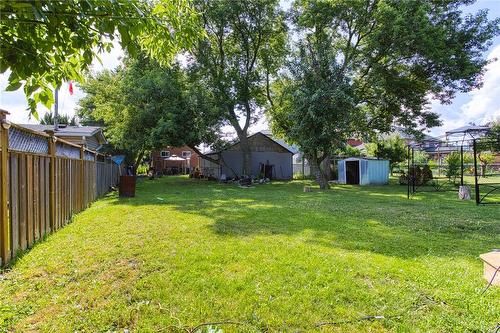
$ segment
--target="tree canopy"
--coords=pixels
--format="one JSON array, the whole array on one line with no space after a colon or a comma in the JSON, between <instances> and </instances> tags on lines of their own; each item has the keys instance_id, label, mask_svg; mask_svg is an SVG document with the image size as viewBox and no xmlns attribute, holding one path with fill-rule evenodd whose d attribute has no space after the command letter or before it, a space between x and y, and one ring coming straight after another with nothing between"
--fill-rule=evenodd
<instances>
[{"instance_id":1,"label":"tree canopy","mask_svg":"<svg viewBox=\"0 0 500 333\"><path fill-rule=\"evenodd\" d=\"M206 31L206 38L200 40L197 46L193 51L194 56L192 66L193 71L197 72L209 93L214 99L214 104L218 105L222 111L222 118L233 127L240 141L243 152L243 170L237 170L245 174L250 173L250 151L247 141L248 127L261 116L263 109L267 103L267 88L270 81L281 65L285 52L286 28L284 21L284 13L280 8L277 0L252 0L244 1L222 0L218 1L196 0L195 7L202 15L203 24Z\"/></svg>"},{"instance_id":2,"label":"tree canopy","mask_svg":"<svg viewBox=\"0 0 500 333\"><path fill-rule=\"evenodd\" d=\"M386 159L390 161L390 169L392 175L394 167L397 163L404 162L407 157L407 146L405 141L398 135L391 135L390 137L375 140L367 145L367 151L368 155L379 158Z\"/></svg>"},{"instance_id":3,"label":"tree canopy","mask_svg":"<svg viewBox=\"0 0 500 333\"><path fill-rule=\"evenodd\" d=\"M473 15L464 15L460 7L471 2L466 0L437 1L355 0L321 1L317 0L297 0L293 3L291 17L298 30L298 37L288 68L289 74L284 77L282 83L273 85L281 105L277 105L270 111L270 119L274 130L281 133L289 142L297 144L317 164L327 157L336 146L341 145L350 137L356 134L366 135L371 132L388 132L395 123L412 131L440 124L438 115L427 108L431 98L435 98L444 103L449 103L457 92L466 92L481 86L483 73L488 62L483 55L499 31L499 20L488 21L486 10Z\"/></svg>"},{"instance_id":4,"label":"tree canopy","mask_svg":"<svg viewBox=\"0 0 500 333\"><path fill-rule=\"evenodd\" d=\"M0 59L0 74L10 70L8 90L18 90L24 83L24 90L32 113L36 111L36 105L39 101L49 108L54 100L52 90L64 81L71 80L81 81L83 72L88 69L97 54L111 49L113 40L118 39L121 46L128 54L134 55L141 51L153 57L163 64L170 61L177 52L193 45L201 33L197 14L186 0L157 0L153 1L127 0L112 1L104 0L66 1L42 0L34 1L14 0L0 1L0 43L2 47L2 55Z\"/></svg>"},{"instance_id":5,"label":"tree canopy","mask_svg":"<svg viewBox=\"0 0 500 333\"><path fill-rule=\"evenodd\" d=\"M140 56L135 59L127 59L124 65L113 71L106 71L89 77L81 87L87 95L80 102L79 116L83 124L99 123L105 126L105 133L110 144L127 155L130 163L136 166L140 163L144 154L154 149L169 145L176 146L190 145L194 147L204 142L209 143L214 141L217 132L218 120L209 103L210 98L206 98L205 93L197 88L197 83L188 81L185 74L178 66L162 67L155 61L144 56Z\"/></svg>"}]
</instances>

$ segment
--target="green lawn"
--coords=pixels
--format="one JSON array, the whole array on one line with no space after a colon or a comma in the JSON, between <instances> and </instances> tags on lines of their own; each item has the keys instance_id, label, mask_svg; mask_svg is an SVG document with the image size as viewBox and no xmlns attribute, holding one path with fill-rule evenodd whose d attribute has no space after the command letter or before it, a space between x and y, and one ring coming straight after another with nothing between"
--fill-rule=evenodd
<instances>
[{"instance_id":1,"label":"green lawn","mask_svg":"<svg viewBox=\"0 0 500 333\"><path fill-rule=\"evenodd\" d=\"M302 193L302 182L268 184L249 189L177 177L164 178L159 180L140 182L136 198L120 199L113 194L93 204L91 208L76 216L71 224L39 243L0 277L0 330L67 332L129 331L134 332L188 332L201 323L226 322L217 326L226 332L291 331L376 332L488 332L500 322L500 288L492 287L483 296L479 294L486 287L478 254L500 247L500 206L477 206L472 202L458 202L456 192L420 194L411 200L406 200L406 187L396 185L379 187L335 186L331 191ZM385 319L357 320L368 315L385 316ZM325 322L340 322L333 325L316 326Z\"/></svg>"}]
</instances>

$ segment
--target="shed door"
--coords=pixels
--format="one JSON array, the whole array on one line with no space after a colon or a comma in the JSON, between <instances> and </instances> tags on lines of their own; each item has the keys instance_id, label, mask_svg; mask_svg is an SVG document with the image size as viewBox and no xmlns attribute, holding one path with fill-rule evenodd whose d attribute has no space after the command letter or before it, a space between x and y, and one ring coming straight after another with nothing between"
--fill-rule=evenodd
<instances>
[{"instance_id":1,"label":"shed door","mask_svg":"<svg viewBox=\"0 0 500 333\"><path fill-rule=\"evenodd\" d=\"M360 180L359 167L359 161L346 161L346 184L352 184L359 185Z\"/></svg>"}]
</instances>

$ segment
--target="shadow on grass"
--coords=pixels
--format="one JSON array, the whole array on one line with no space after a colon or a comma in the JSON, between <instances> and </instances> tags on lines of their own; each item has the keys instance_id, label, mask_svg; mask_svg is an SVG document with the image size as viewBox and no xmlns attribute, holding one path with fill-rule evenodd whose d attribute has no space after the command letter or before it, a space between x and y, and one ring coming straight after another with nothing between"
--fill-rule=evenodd
<instances>
[{"instance_id":1,"label":"shadow on grass","mask_svg":"<svg viewBox=\"0 0 500 333\"><path fill-rule=\"evenodd\" d=\"M500 224L498 220L498 207L477 207L471 202L459 202L455 193L446 192L422 193L410 200L406 200L406 187L393 185L389 186L365 187L339 185L328 191L315 190L311 193L302 193L302 182L276 183L242 189L234 185L173 177L142 183L138 186L137 197L128 199L108 198L115 205L163 205L168 209L174 209L179 212L204 216L215 221L209 227L211 231L222 237L241 237L275 235L297 235L303 233L304 241L313 245L365 251L396 257L410 258L428 255L443 256L474 256L498 246L500 239Z\"/></svg>"}]
</instances>

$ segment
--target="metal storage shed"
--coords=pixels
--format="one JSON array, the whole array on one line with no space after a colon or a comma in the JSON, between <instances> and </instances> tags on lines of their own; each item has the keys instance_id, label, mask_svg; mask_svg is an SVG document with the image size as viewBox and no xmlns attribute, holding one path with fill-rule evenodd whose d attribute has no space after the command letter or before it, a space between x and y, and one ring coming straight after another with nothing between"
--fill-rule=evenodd
<instances>
[{"instance_id":1,"label":"metal storage shed","mask_svg":"<svg viewBox=\"0 0 500 333\"><path fill-rule=\"evenodd\" d=\"M388 184L389 178L389 160L362 158L348 158L338 161L338 179L339 183L344 184L369 185L377 185Z\"/></svg>"}]
</instances>

